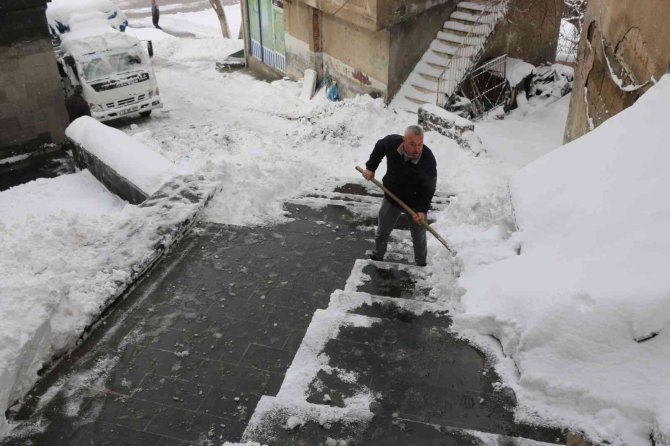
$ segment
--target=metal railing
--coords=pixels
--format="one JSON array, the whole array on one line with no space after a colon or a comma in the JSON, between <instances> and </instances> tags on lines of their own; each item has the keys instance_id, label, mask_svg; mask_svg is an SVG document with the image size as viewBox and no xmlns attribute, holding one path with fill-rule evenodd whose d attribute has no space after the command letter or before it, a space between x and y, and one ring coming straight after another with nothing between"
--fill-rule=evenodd
<instances>
[{"instance_id":1,"label":"metal railing","mask_svg":"<svg viewBox=\"0 0 670 446\"><path fill-rule=\"evenodd\" d=\"M463 81L476 64L482 53L499 20L506 13L509 0L500 0L495 3L486 5L463 38L461 45L450 59L438 79L436 103L439 107L444 107L447 101L458 89Z\"/></svg>"},{"instance_id":2,"label":"metal railing","mask_svg":"<svg viewBox=\"0 0 670 446\"><path fill-rule=\"evenodd\" d=\"M506 78L506 70L507 54L493 59L478 67L468 75L461 87L464 92L470 97L472 119L479 119L489 111L501 105L505 105L509 97L509 89Z\"/></svg>"}]
</instances>

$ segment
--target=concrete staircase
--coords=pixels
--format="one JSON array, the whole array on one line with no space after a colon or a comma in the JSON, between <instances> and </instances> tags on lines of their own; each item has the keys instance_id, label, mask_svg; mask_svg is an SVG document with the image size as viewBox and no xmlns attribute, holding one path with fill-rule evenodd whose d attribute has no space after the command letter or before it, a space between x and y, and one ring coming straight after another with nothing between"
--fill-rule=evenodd
<instances>
[{"instance_id":1,"label":"concrete staircase","mask_svg":"<svg viewBox=\"0 0 670 446\"><path fill-rule=\"evenodd\" d=\"M438 80L445 70L450 70L446 78L455 79L454 83L459 83L472 67L477 64L480 51L492 33L498 20L502 17L506 0L471 0L460 2L448 21L445 22L443 27L408 77L391 103L392 107L416 113L421 104L435 104L437 100ZM466 59L454 64L451 59Z\"/></svg>"},{"instance_id":2,"label":"concrete staircase","mask_svg":"<svg viewBox=\"0 0 670 446\"><path fill-rule=\"evenodd\" d=\"M504 445L544 446L566 443L564 433L559 430L517 423L514 419L515 396L511 390L502 388L499 378L486 357L469 343L456 337L450 330L451 319L447 310L451 289L456 293L456 278L448 271L439 271L440 284L453 284L438 293L431 292L434 270L411 265L412 253L409 232L400 225L393 234L385 262L377 262L366 259L357 260L343 288L332 293L327 308L316 310L277 394L262 396L251 417L241 440L279 446L309 445L320 446L371 445L467 445L471 446ZM351 212L354 226L374 226L374 215L382 197L366 182L337 185L328 181L318 190L293 202L302 205L343 207ZM438 210L448 204L449 196L438 196L433 204Z\"/></svg>"}]
</instances>

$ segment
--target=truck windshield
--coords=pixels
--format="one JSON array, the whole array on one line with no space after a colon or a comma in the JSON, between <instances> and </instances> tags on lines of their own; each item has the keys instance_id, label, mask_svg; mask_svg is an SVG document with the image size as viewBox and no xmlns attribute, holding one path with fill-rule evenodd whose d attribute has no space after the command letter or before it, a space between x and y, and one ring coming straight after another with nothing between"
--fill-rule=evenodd
<instances>
[{"instance_id":1,"label":"truck windshield","mask_svg":"<svg viewBox=\"0 0 670 446\"><path fill-rule=\"evenodd\" d=\"M138 46L120 52L97 54L82 63L83 76L86 80L91 81L106 78L116 74L119 74L141 69L144 64L144 59L142 49Z\"/></svg>"}]
</instances>

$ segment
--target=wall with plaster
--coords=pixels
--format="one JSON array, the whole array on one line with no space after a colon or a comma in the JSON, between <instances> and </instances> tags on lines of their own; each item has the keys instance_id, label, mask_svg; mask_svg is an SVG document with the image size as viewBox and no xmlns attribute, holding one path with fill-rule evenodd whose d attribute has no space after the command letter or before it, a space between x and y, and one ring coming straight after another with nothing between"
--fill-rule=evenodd
<instances>
[{"instance_id":1,"label":"wall with plaster","mask_svg":"<svg viewBox=\"0 0 670 446\"><path fill-rule=\"evenodd\" d=\"M643 8L637 0L618 0L614 2L606 0L589 0L579 47L579 55L564 140L568 142L588 132L603 122L631 105L658 79L665 73L670 61L670 47L668 43L667 20L670 15L670 3L666 0L646 0Z\"/></svg>"}]
</instances>

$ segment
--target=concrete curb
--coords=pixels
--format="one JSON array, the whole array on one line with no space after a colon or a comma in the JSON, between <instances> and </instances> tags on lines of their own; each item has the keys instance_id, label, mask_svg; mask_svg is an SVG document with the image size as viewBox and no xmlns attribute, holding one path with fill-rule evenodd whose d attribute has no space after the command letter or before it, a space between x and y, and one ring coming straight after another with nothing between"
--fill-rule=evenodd
<instances>
[{"instance_id":1,"label":"concrete curb","mask_svg":"<svg viewBox=\"0 0 670 446\"><path fill-rule=\"evenodd\" d=\"M131 204L137 205L143 202L148 198L147 194L134 184L72 139L68 138L73 148L72 150L76 165L82 169L87 169L109 190Z\"/></svg>"}]
</instances>

